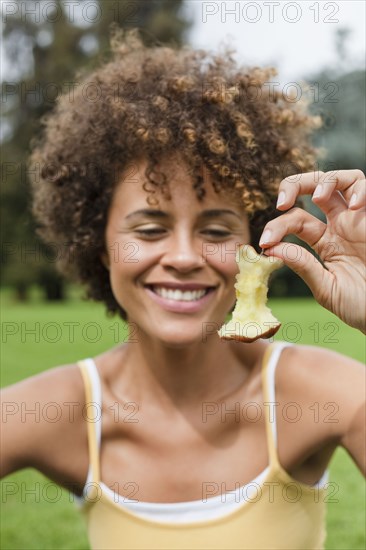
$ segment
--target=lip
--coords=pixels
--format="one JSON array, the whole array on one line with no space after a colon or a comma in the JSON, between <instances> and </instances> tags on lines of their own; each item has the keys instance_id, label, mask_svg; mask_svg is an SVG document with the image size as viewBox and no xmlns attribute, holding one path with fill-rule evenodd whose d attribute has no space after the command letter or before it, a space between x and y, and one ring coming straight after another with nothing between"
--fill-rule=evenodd
<instances>
[{"instance_id":1,"label":"lip","mask_svg":"<svg viewBox=\"0 0 366 550\"><path fill-rule=\"evenodd\" d=\"M152 300L153 300L164 309L168 311L180 313L191 313L199 311L205 307L207 303L211 300L215 292L216 288L210 288L209 292L201 298L197 300L191 302L183 301L178 301L170 299L164 298L151 290L148 286L144 286L145 290ZM207 288L206 284L203 288ZM176 286L172 288L180 288ZM163 284L158 286L164 286Z\"/></svg>"},{"instance_id":2,"label":"lip","mask_svg":"<svg viewBox=\"0 0 366 550\"><path fill-rule=\"evenodd\" d=\"M190 283L182 283L171 281L173 282L160 282L146 283L145 287L146 286L150 287L153 286L157 286L172 289L183 290L181 291L188 290L201 290L209 288L212 288L216 285L210 285L192 282Z\"/></svg>"}]
</instances>

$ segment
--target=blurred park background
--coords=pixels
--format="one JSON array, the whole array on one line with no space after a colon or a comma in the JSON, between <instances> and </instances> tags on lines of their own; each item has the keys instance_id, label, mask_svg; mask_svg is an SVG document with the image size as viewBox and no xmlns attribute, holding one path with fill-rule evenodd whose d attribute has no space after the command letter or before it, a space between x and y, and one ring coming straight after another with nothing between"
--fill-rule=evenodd
<instances>
[{"instance_id":1,"label":"blurred park background","mask_svg":"<svg viewBox=\"0 0 366 550\"><path fill-rule=\"evenodd\" d=\"M27 164L31 140L39 131L41 117L52 109L60 93L69 89L77 71L95 67L100 61L108 58L109 30L111 23L124 28L138 27L145 42L179 45L189 43L216 49L218 40L217 25L228 34L239 31L235 21L215 11L224 3L169 0L89 0L69 2L60 0L28 1L2 1L2 107L1 266L2 360L1 385L7 385L48 368L98 354L126 338L126 328L120 321L107 319L100 304L84 302L82 289L63 280L55 268L57 251L41 242L35 234L36 226L31 216ZM333 52L330 63L321 64L314 53L310 66L306 46L290 43L276 60L272 41L280 22L273 21L272 34L259 33L258 39L264 52L262 65L278 65L281 86L295 81L303 92L305 80L309 86L312 110L323 118L323 126L314 139L326 152L314 169L339 169L358 168L366 172L365 149L365 69L363 57L354 54L352 17L341 17L345 5L355 2L327 2L340 9L327 29ZM24 470L2 481L2 501L4 509L0 547L4 549L37 548L88 548L84 526L66 492L44 491L50 481L33 470ZM362 335L344 324L314 301L307 286L287 268L283 268L273 281L270 291L270 304L276 316L287 321L276 338L300 343L327 347L361 361L365 361L365 341ZM337 496L329 501L327 549L360 549L365 547L364 505L365 489L361 476L345 452L338 451L331 467L331 479L337 483ZM247 11L247 21L241 20L240 56L250 65L251 51L257 65L256 45L253 41L254 13ZM293 78L283 69L286 55L295 49L298 53L298 63ZM315 2L313 17L332 17L331 12L323 12L325 2ZM215 15L216 28L203 13L203 4ZM322 219L322 214L306 197L306 208ZM315 28L309 19L307 36L310 42ZM293 12L287 11L288 26L293 33L297 25L290 25ZM76 323L74 337L70 338L70 321ZM361 41L358 50L365 52ZM34 488L33 495L25 491Z\"/></svg>"},{"instance_id":2,"label":"blurred park background","mask_svg":"<svg viewBox=\"0 0 366 550\"><path fill-rule=\"evenodd\" d=\"M94 67L102 60L108 58L109 30L111 23L123 27L139 27L146 44L157 40L164 44L176 44L193 43L215 49L219 40L217 29L221 29L224 36L240 30L242 38L235 46L240 46L239 53L249 65L252 51L257 62L257 46L261 45L266 64L277 64L279 71L279 81L284 90L297 92L301 95L306 92L302 80L309 82L309 98L312 102L312 109L323 118L323 126L314 140L318 146L325 148L326 154L313 169L359 168L365 172L365 67L348 44L352 43L354 28L345 26L342 17L353 2L333 3L343 8L337 14L339 22L321 26L322 21L313 24L309 21L305 44L298 40L283 51L279 60L273 57L276 28L284 23L283 18L292 19L297 14L274 12L281 20L274 20L271 35L261 34L257 42L253 42L253 30L261 21L254 25L244 20L253 19L256 13L249 11L240 13L241 20L238 25L233 14L217 13L218 2L152 0L146 1L98 1L90 0L69 2L53 1L5 1L2 5L3 18L2 97L2 163L1 218L2 241L1 256L2 274L1 285L12 288L18 299L26 302L31 287L35 285L41 289L45 300L65 300L67 296L67 284L58 274L55 268L55 261L59 251L51 246L44 245L35 234L35 225L30 214L28 175L26 162L31 140L39 130L41 117L50 111L62 92L67 92L75 81L75 71ZM301 74L302 64L309 68L309 43L315 30L331 35L333 54L330 66L321 66L316 58L322 56L320 51L314 58L313 73ZM310 291L302 280L284 267L271 286L271 296L310 296ZM294 49L298 54L297 74L285 82L281 67ZM321 212L305 197L308 210L322 218ZM331 13L319 12L318 18L329 19ZM293 32L301 22L286 25ZM358 49L364 52L361 40Z\"/></svg>"}]
</instances>

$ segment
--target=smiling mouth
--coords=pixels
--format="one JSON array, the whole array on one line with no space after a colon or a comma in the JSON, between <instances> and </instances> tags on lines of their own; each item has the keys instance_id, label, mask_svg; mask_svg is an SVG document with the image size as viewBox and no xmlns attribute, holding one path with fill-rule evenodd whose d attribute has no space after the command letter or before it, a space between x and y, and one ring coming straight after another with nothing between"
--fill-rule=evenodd
<instances>
[{"instance_id":1,"label":"smiling mouth","mask_svg":"<svg viewBox=\"0 0 366 550\"><path fill-rule=\"evenodd\" d=\"M169 289L152 285L146 285L151 291L163 298L176 301L187 302L193 302L197 301L201 299L209 293L215 290L216 287L208 287L205 289L193 290L189 290Z\"/></svg>"}]
</instances>

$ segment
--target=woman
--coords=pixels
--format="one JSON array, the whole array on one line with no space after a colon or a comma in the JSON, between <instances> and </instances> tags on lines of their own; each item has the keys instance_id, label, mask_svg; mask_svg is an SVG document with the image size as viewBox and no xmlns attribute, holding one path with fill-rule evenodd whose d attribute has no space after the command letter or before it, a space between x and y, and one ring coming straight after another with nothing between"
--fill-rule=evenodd
<instances>
[{"instance_id":1,"label":"woman","mask_svg":"<svg viewBox=\"0 0 366 550\"><path fill-rule=\"evenodd\" d=\"M229 55L211 57L204 52L165 48L145 49L133 32L114 42L115 58L84 80L72 99L64 97L46 123L43 140L34 149L32 161L41 168L41 178L33 180L34 212L41 224L40 235L67 248L69 253L60 260L61 268L87 285L89 297L104 302L111 314L118 313L130 326L129 340L96 357L55 368L3 390L5 400L44 404L51 398L63 408L60 422L19 423L14 415L3 427L2 475L32 466L82 498L92 548L238 548L323 548L327 466L337 446L343 446L364 473L364 365L322 348L259 340L250 344L219 340L217 332L235 303L236 247L247 242L258 248L258 238L266 254L280 257L306 281L318 302L355 328L365 333L364 263L365 259L365 177L358 169L326 174L313 171L314 153L306 138L317 123L300 105L278 94L266 94L269 71L237 68ZM323 264L302 248L295 260L281 240L289 232L297 235L315 249ZM328 217L326 225L298 207L292 208L307 193ZM335 422L316 422L310 405L336 403ZM283 178L285 166L298 168L295 178ZM300 413L295 423L291 403ZM94 100L84 92L96 89Z\"/></svg>"}]
</instances>

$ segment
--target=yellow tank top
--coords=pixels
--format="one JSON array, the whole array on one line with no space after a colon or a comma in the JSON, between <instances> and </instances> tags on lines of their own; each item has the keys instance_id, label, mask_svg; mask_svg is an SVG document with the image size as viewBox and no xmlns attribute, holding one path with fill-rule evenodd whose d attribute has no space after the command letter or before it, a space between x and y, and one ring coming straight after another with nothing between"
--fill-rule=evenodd
<instances>
[{"instance_id":1,"label":"yellow tank top","mask_svg":"<svg viewBox=\"0 0 366 550\"><path fill-rule=\"evenodd\" d=\"M323 549L325 538L326 488L313 487L293 479L281 466L278 459L276 447L276 436L272 428L271 406L264 406L267 441L270 463L265 477L257 488L255 497L242 503L234 511L215 519L185 523L167 523L146 518L134 513L116 501L104 490L100 477L98 435L93 422L87 422L91 480L86 498L83 502L82 511L86 518L90 545L93 550L125 549L132 550L253 550L257 549L268 550L276 549L303 550ZM269 345L264 355L262 366L262 383L264 404L275 403L274 389L269 388L268 368L270 359L277 346L281 345L280 353L284 343L276 342ZM79 361L86 391L86 404L93 403L91 380L86 365L83 361Z\"/></svg>"}]
</instances>

